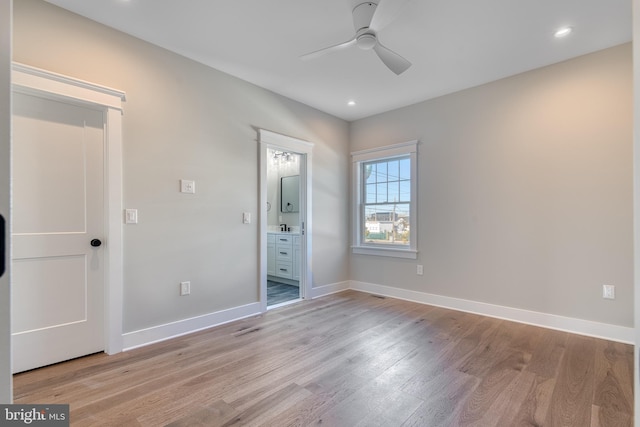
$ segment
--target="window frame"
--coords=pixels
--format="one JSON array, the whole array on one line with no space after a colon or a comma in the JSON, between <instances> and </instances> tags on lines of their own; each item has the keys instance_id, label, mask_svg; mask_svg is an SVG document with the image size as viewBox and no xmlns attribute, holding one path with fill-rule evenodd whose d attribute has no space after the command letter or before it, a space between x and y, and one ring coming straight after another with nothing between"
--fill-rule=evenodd
<instances>
[{"instance_id":1,"label":"window frame","mask_svg":"<svg viewBox=\"0 0 640 427\"><path fill-rule=\"evenodd\" d=\"M359 254L412 259L417 259L417 213L418 209L417 190L418 185L417 176L417 147L419 141L415 140L407 142L376 148L352 152L352 189L353 193L352 214L353 220L352 253ZM408 157L410 161L410 208L409 212L411 224L409 228L409 245L403 246L395 246L365 242L364 237L365 208L364 199L365 184L363 180L363 164L368 162L390 160L400 157Z\"/></svg>"}]
</instances>

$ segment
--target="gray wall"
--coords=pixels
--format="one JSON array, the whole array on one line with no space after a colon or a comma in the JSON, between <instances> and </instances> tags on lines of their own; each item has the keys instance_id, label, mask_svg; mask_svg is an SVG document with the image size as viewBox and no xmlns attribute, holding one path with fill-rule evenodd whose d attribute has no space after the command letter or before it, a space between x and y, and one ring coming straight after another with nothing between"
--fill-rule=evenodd
<instances>
[{"instance_id":1,"label":"gray wall","mask_svg":"<svg viewBox=\"0 0 640 427\"><path fill-rule=\"evenodd\" d=\"M258 181L259 151L256 128L263 128L313 142L313 251L314 287L348 280L348 243L344 238L348 233L348 123L172 53L75 15L39 0L16 1L14 16L14 60L31 65L125 91L127 95L123 120L124 170L124 206L139 209L139 224L124 226L124 333L258 301L259 292L258 203ZM196 180L196 195L178 193L180 179ZM191 280L191 296L179 297L178 283ZM254 213L252 225L242 225L243 211Z\"/></svg>"},{"instance_id":2,"label":"gray wall","mask_svg":"<svg viewBox=\"0 0 640 427\"><path fill-rule=\"evenodd\" d=\"M632 131L632 65L631 44L627 44L352 123L350 139L352 151L416 139L420 140L418 168L418 262L357 255L352 256L351 279L371 283L624 326L633 327ZM616 300L602 300L602 284L616 285ZM416 276L416 264L424 264L424 276Z\"/></svg>"},{"instance_id":3,"label":"gray wall","mask_svg":"<svg viewBox=\"0 0 640 427\"><path fill-rule=\"evenodd\" d=\"M11 36L11 0L0 0L0 213L8 220L9 216L10 197L9 193L10 185L10 127L11 119L10 104ZM0 403L11 403L12 399L11 351L10 346L11 341L10 318L10 301L9 272L7 271L0 279Z\"/></svg>"}]
</instances>

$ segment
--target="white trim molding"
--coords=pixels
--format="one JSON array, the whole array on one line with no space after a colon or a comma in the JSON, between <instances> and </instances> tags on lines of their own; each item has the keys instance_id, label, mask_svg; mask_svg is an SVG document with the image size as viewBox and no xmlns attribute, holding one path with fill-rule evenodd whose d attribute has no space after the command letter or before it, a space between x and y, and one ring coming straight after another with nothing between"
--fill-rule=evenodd
<instances>
[{"instance_id":1,"label":"white trim molding","mask_svg":"<svg viewBox=\"0 0 640 427\"><path fill-rule=\"evenodd\" d=\"M122 351L123 345L122 333L123 329L123 276L122 181L123 172L122 157L122 117L123 111L122 102L126 100L125 92L15 62L12 65L12 91L87 106L103 111L105 123L105 173L104 177L105 193L105 297L105 342L104 349L107 354L113 354Z\"/></svg>"},{"instance_id":2,"label":"white trim molding","mask_svg":"<svg viewBox=\"0 0 640 427\"><path fill-rule=\"evenodd\" d=\"M344 282L339 282L321 286L311 288L311 299L321 297L340 292L350 289L350 281L342 281Z\"/></svg>"},{"instance_id":3,"label":"white trim molding","mask_svg":"<svg viewBox=\"0 0 640 427\"><path fill-rule=\"evenodd\" d=\"M126 99L125 92L119 90L73 78L38 68L15 62L12 65L12 84L14 89L19 89L25 92L42 92L61 98L72 100L76 102L80 101L85 103L122 111L122 104Z\"/></svg>"},{"instance_id":4,"label":"white trim molding","mask_svg":"<svg viewBox=\"0 0 640 427\"><path fill-rule=\"evenodd\" d=\"M608 324L538 312L450 297L426 293L370 283L355 281L350 282L350 289L363 292L426 304L454 310L477 314L566 332L630 344L634 343L634 328Z\"/></svg>"},{"instance_id":5,"label":"white trim molding","mask_svg":"<svg viewBox=\"0 0 640 427\"><path fill-rule=\"evenodd\" d=\"M129 350L189 334L245 318L261 314L260 303L258 302L215 312L144 329L123 334L124 351Z\"/></svg>"}]
</instances>

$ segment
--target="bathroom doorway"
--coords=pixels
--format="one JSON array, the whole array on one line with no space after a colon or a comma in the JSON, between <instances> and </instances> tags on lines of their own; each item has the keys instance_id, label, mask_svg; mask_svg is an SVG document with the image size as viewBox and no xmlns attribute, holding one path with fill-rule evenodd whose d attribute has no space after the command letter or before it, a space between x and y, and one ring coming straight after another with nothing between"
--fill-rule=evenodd
<instances>
[{"instance_id":1,"label":"bathroom doorway","mask_svg":"<svg viewBox=\"0 0 640 427\"><path fill-rule=\"evenodd\" d=\"M266 204L267 218L267 307L272 307L300 299L300 240L301 234L300 205L300 188L299 184L301 155L299 154L273 148L267 148L267 200Z\"/></svg>"},{"instance_id":2,"label":"bathroom doorway","mask_svg":"<svg viewBox=\"0 0 640 427\"><path fill-rule=\"evenodd\" d=\"M260 129L261 157L261 170L260 177L261 189L260 224L261 242L260 299L263 311L298 301L310 295L308 288L310 284L309 262L310 250L310 201L309 170L312 144L304 141Z\"/></svg>"}]
</instances>

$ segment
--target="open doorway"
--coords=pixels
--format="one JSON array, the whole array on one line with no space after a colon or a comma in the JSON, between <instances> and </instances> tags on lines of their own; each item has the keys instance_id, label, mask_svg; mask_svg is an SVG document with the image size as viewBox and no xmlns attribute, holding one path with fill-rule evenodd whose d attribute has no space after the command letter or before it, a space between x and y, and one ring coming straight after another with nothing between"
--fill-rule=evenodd
<instances>
[{"instance_id":1,"label":"open doorway","mask_svg":"<svg viewBox=\"0 0 640 427\"><path fill-rule=\"evenodd\" d=\"M266 204L267 226L267 304L268 308L277 306L300 299L301 295L300 289L301 253L300 247L302 222L300 216L300 166L303 156L299 154L274 148L267 148L267 200Z\"/></svg>"},{"instance_id":2,"label":"open doorway","mask_svg":"<svg viewBox=\"0 0 640 427\"><path fill-rule=\"evenodd\" d=\"M260 187L261 191L260 214L261 258L260 279L260 298L262 310L278 307L306 298L310 293L308 288L310 287L311 219L309 214L311 203L310 177L311 143L260 129L261 157Z\"/></svg>"}]
</instances>

